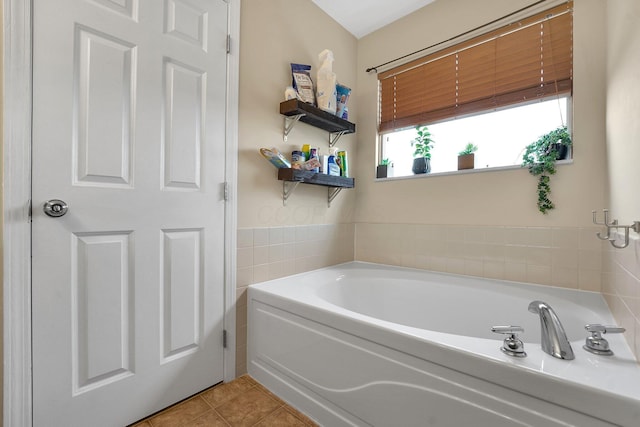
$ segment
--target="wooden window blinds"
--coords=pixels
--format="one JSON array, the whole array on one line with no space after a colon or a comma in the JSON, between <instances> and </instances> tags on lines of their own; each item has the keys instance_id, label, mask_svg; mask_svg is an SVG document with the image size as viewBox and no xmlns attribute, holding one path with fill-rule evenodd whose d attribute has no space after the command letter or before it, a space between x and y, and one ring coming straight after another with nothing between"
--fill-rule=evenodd
<instances>
[{"instance_id":1,"label":"wooden window blinds","mask_svg":"<svg viewBox=\"0 0 640 427\"><path fill-rule=\"evenodd\" d=\"M505 106L560 94L572 93L572 1L448 48L399 66L379 74L380 132L395 130L494 109Z\"/></svg>"}]
</instances>

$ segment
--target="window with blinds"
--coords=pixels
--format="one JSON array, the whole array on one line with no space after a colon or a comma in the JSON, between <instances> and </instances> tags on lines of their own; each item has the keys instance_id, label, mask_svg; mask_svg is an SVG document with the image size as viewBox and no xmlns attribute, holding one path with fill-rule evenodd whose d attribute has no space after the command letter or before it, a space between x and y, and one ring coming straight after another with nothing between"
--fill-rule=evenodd
<instances>
[{"instance_id":1,"label":"window with blinds","mask_svg":"<svg viewBox=\"0 0 640 427\"><path fill-rule=\"evenodd\" d=\"M405 64L379 74L379 132L383 133L498 109L508 106L572 94L572 1L564 4L488 33Z\"/></svg>"}]
</instances>

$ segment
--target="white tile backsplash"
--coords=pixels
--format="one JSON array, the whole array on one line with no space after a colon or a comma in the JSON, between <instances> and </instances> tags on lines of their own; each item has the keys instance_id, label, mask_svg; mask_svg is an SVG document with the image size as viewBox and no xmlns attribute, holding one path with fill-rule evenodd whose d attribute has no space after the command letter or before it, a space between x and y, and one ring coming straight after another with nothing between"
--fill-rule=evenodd
<instances>
[{"instance_id":1,"label":"white tile backsplash","mask_svg":"<svg viewBox=\"0 0 640 427\"><path fill-rule=\"evenodd\" d=\"M283 228L281 227L276 227L272 228L269 228L269 245L275 245L282 244L283 242Z\"/></svg>"},{"instance_id":2,"label":"white tile backsplash","mask_svg":"<svg viewBox=\"0 0 640 427\"><path fill-rule=\"evenodd\" d=\"M407 224L362 223L358 224L330 224L248 229L238 229L238 272L239 304L246 303L246 285L354 260L373 262L483 277L579 289L603 293L618 323L627 329L626 337L636 356L640 356L640 239L633 237L629 248L618 250L597 239L595 233L600 229L588 227L549 227L458 226L430 224ZM242 359L237 368L239 374L247 366ZM237 352L246 349L246 342L238 342ZM247 319L239 319L243 326Z\"/></svg>"},{"instance_id":3,"label":"white tile backsplash","mask_svg":"<svg viewBox=\"0 0 640 427\"><path fill-rule=\"evenodd\" d=\"M269 262L269 246L255 246L252 248L253 252L253 265L268 264Z\"/></svg>"},{"instance_id":4,"label":"white tile backsplash","mask_svg":"<svg viewBox=\"0 0 640 427\"><path fill-rule=\"evenodd\" d=\"M256 229L253 229L254 243L253 241L254 246L264 246L269 245L269 228L255 228Z\"/></svg>"},{"instance_id":5,"label":"white tile backsplash","mask_svg":"<svg viewBox=\"0 0 640 427\"><path fill-rule=\"evenodd\" d=\"M506 233L506 243L510 245L526 246L528 241L528 231L526 227L507 227L505 231Z\"/></svg>"},{"instance_id":6,"label":"white tile backsplash","mask_svg":"<svg viewBox=\"0 0 640 427\"><path fill-rule=\"evenodd\" d=\"M552 228L536 227L527 229L527 246L549 248L552 244Z\"/></svg>"},{"instance_id":7,"label":"white tile backsplash","mask_svg":"<svg viewBox=\"0 0 640 427\"><path fill-rule=\"evenodd\" d=\"M253 247L253 229L239 229L237 232L237 248L244 248Z\"/></svg>"},{"instance_id":8,"label":"white tile backsplash","mask_svg":"<svg viewBox=\"0 0 640 427\"><path fill-rule=\"evenodd\" d=\"M552 246L558 248L575 249L579 247L580 236L584 231L586 229L574 228L569 228L560 227L552 229ZM592 231L592 238L597 240L595 233L598 229L586 228Z\"/></svg>"},{"instance_id":9,"label":"white tile backsplash","mask_svg":"<svg viewBox=\"0 0 640 427\"><path fill-rule=\"evenodd\" d=\"M527 274L526 278L526 282L535 283L543 285L550 285L554 284L552 280L552 272L550 266L534 265L529 265L528 263L526 270ZM555 284L556 286L563 286L560 284Z\"/></svg>"},{"instance_id":10,"label":"white tile backsplash","mask_svg":"<svg viewBox=\"0 0 640 427\"><path fill-rule=\"evenodd\" d=\"M558 286L577 289L578 287L578 269L574 268L559 266L552 266L552 283Z\"/></svg>"},{"instance_id":11,"label":"white tile backsplash","mask_svg":"<svg viewBox=\"0 0 640 427\"><path fill-rule=\"evenodd\" d=\"M550 248L537 247L533 246L528 246L526 262L528 265L547 266L551 266L552 262L552 254Z\"/></svg>"},{"instance_id":12,"label":"white tile backsplash","mask_svg":"<svg viewBox=\"0 0 640 427\"><path fill-rule=\"evenodd\" d=\"M413 225L405 224L368 223L356 225L356 259L359 260L501 279L521 281L588 290L598 290L601 280L602 250L595 235L596 228L545 227L456 226L431 224Z\"/></svg>"},{"instance_id":13,"label":"white tile backsplash","mask_svg":"<svg viewBox=\"0 0 640 427\"><path fill-rule=\"evenodd\" d=\"M526 264L522 263L504 263L504 279L506 280L513 281L522 282L526 281L527 276L526 274L527 268Z\"/></svg>"},{"instance_id":14,"label":"white tile backsplash","mask_svg":"<svg viewBox=\"0 0 640 427\"><path fill-rule=\"evenodd\" d=\"M236 370L237 376L246 372L246 290L249 285L354 260L354 246L355 228L354 224L323 224L262 228L244 228L237 231L238 244L237 251L237 272L236 281L237 293Z\"/></svg>"},{"instance_id":15,"label":"white tile backsplash","mask_svg":"<svg viewBox=\"0 0 640 427\"><path fill-rule=\"evenodd\" d=\"M618 325L627 329L625 336L630 347L635 353L637 359L640 359L640 238L636 235L631 235L629 246L623 249L615 249L607 242L603 242L602 273L602 291Z\"/></svg>"},{"instance_id":16,"label":"white tile backsplash","mask_svg":"<svg viewBox=\"0 0 640 427\"><path fill-rule=\"evenodd\" d=\"M247 247L243 248L237 248L237 268L241 268L248 267L252 266L254 262L253 261L254 258L253 253L253 248Z\"/></svg>"}]
</instances>

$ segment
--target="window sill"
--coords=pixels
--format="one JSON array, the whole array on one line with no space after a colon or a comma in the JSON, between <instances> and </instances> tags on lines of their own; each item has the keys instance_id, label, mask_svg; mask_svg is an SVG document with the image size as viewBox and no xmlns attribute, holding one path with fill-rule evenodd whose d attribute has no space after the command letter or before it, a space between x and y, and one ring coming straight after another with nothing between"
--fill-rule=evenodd
<instances>
[{"instance_id":1,"label":"window sill","mask_svg":"<svg viewBox=\"0 0 640 427\"><path fill-rule=\"evenodd\" d=\"M492 167L473 169L460 170L443 172L409 175L405 176L381 178L374 178L374 182L380 182L395 181L411 179L417 179L455 175L460 175L480 173L493 172L509 171L513 170L524 169L521 165L513 165L512 166ZM573 159L568 159L566 160L561 160L556 162L556 165L561 166L573 164Z\"/></svg>"}]
</instances>

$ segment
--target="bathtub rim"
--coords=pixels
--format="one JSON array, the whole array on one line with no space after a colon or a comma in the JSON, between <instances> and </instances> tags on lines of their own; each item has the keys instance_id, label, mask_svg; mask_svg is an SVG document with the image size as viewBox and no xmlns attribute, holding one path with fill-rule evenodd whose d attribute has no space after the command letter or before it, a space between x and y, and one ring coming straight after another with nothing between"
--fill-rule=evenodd
<instances>
[{"instance_id":1,"label":"bathtub rim","mask_svg":"<svg viewBox=\"0 0 640 427\"><path fill-rule=\"evenodd\" d=\"M463 275L356 261L353 261L250 285L248 289L248 314L252 309L252 302L255 300L329 327L379 344L479 379L541 399L602 420L623 425L628 418L640 419L640 399L570 381L564 380L544 372L529 369L498 358L492 358L459 348L417 337L400 330L390 328L339 312L329 312L324 308L276 294L264 288L279 280L306 276L319 271L332 270L346 266L373 266L377 268L406 271L426 272L458 277ZM248 329L248 363L252 361L251 328ZM526 286L540 287L544 290L549 286L517 282L495 280L499 282L519 283ZM600 295L600 293L591 291L581 291ZM475 279L484 279L473 276L463 276Z\"/></svg>"}]
</instances>

